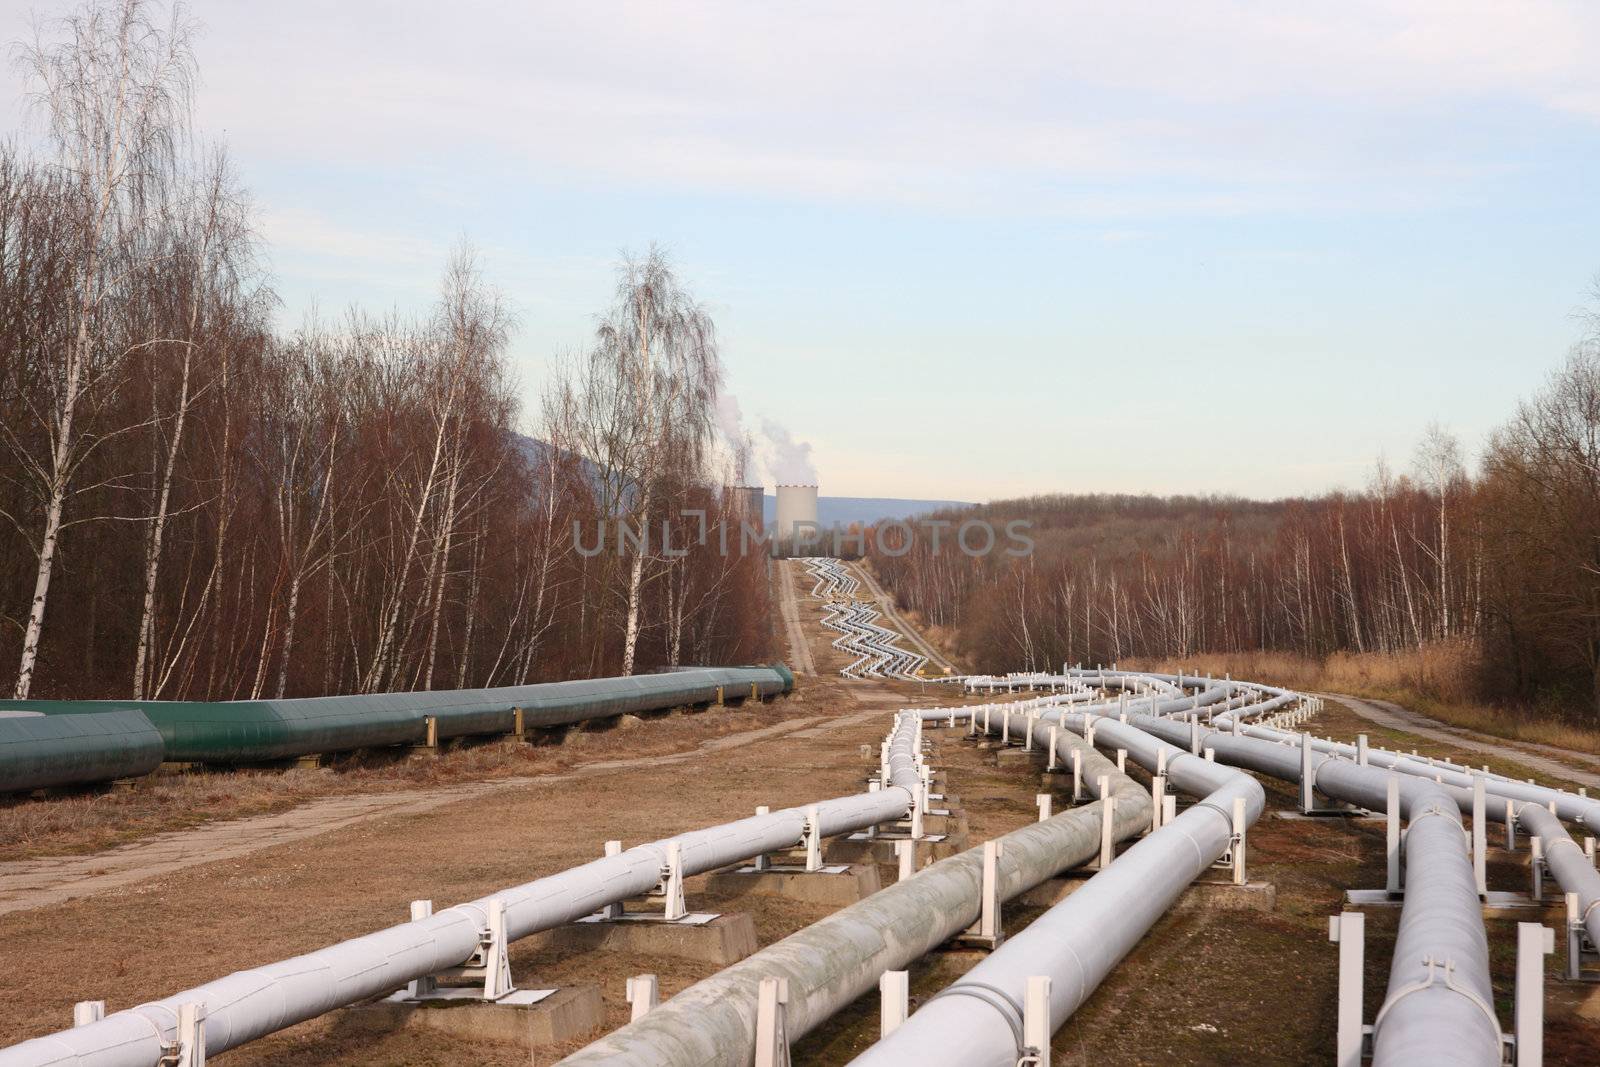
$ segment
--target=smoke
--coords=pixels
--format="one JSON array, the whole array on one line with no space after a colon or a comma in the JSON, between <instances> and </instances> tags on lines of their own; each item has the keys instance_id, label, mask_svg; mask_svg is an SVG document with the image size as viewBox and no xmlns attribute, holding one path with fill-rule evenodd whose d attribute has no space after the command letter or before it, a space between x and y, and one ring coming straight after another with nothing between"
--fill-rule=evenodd
<instances>
[{"instance_id":1,"label":"smoke","mask_svg":"<svg viewBox=\"0 0 1600 1067\"><path fill-rule=\"evenodd\" d=\"M812 444L796 440L784 426L769 417L761 417L761 439L759 445L745 425L740 404L736 396L728 392L719 392L716 398L715 417L719 433L718 448L736 485L778 484L817 485L816 469L811 457Z\"/></svg>"},{"instance_id":2,"label":"smoke","mask_svg":"<svg viewBox=\"0 0 1600 1067\"><path fill-rule=\"evenodd\" d=\"M762 418L762 429L765 439L763 453L763 459L776 484L801 485L818 485L816 469L811 457L812 446L807 442L796 441L785 427L770 418Z\"/></svg>"},{"instance_id":3,"label":"smoke","mask_svg":"<svg viewBox=\"0 0 1600 1067\"><path fill-rule=\"evenodd\" d=\"M753 440L744 427L741 409L737 398L731 393L719 392L716 399L715 417L722 437L721 445L727 456L727 464L733 479L733 484L744 486L753 484L755 451Z\"/></svg>"}]
</instances>

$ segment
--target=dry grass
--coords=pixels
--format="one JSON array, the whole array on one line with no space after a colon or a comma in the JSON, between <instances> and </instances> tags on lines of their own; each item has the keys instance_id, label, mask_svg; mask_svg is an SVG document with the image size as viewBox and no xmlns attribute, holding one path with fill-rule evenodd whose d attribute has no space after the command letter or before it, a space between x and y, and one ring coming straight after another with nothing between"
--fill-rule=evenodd
<instances>
[{"instance_id":1,"label":"dry grass","mask_svg":"<svg viewBox=\"0 0 1600 1067\"><path fill-rule=\"evenodd\" d=\"M1335 653L1324 659L1281 652L1249 652L1229 654L1201 654L1180 660L1136 660L1128 664L1138 669L1199 672L1259 681L1305 691L1338 692L1391 701L1447 724L1503 738L1587 752L1600 751L1600 731L1537 715L1531 710L1485 704L1474 697L1475 652L1468 642L1446 642L1397 653Z\"/></svg>"}]
</instances>

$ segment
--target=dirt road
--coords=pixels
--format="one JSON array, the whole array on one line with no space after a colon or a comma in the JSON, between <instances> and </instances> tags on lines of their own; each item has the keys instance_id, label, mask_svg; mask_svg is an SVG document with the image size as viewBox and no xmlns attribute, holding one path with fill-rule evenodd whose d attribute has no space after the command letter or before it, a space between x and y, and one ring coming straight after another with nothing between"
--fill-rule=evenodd
<instances>
[{"instance_id":1,"label":"dirt road","mask_svg":"<svg viewBox=\"0 0 1600 1067\"><path fill-rule=\"evenodd\" d=\"M789 663L797 675L814 676L817 672L808 641L800 618L798 596L795 587L799 565L790 560L781 560L779 564L779 572L776 579L779 587L781 616L783 620L789 653Z\"/></svg>"},{"instance_id":2,"label":"dirt road","mask_svg":"<svg viewBox=\"0 0 1600 1067\"><path fill-rule=\"evenodd\" d=\"M1387 701L1356 697L1343 694L1318 694L1324 697L1341 702L1357 714L1379 725L1487 755L1512 759L1536 771L1590 788L1600 788L1600 773L1575 767L1574 763L1593 762L1593 757L1548 745L1488 738L1484 735L1448 725Z\"/></svg>"}]
</instances>

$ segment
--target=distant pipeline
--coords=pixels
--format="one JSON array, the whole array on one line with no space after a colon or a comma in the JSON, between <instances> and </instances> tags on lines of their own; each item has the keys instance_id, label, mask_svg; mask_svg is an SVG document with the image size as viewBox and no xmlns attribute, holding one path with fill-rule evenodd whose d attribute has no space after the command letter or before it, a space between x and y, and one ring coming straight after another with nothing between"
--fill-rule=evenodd
<instances>
[{"instance_id":1,"label":"distant pipeline","mask_svg":"<svg viewBox=\"0 0 1600 1067\"><path fill-rule=\"evenodd\" d=\"M794 689L794 675L785 665L776 666L687 668L653 674L478 689L240 701L0 701L0 794L54 787L88 785L149 774L164 762L227 764L266 763L299 757L478 736L507 735L516 731L688 706L771 698Z\"/></svg>"}]
</instances>

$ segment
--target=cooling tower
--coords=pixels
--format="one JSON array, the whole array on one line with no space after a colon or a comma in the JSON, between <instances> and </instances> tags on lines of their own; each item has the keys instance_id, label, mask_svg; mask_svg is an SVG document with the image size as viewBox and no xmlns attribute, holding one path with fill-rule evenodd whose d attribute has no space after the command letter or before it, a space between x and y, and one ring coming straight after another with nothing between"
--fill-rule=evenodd
<instances>
[{"instance_id":1,"label":"cooling tower","mask_svg":"<svg viewBox=\"0 0 1600 1067\"><path fill-rule=\"evenodd\" d=\"M797 522L808 524L814 529L818 523L818 487L814 485L778 485L776 491L776 511L774 536L780 541L789 541L793 539Z\"/></svg>"}]
</instances>

